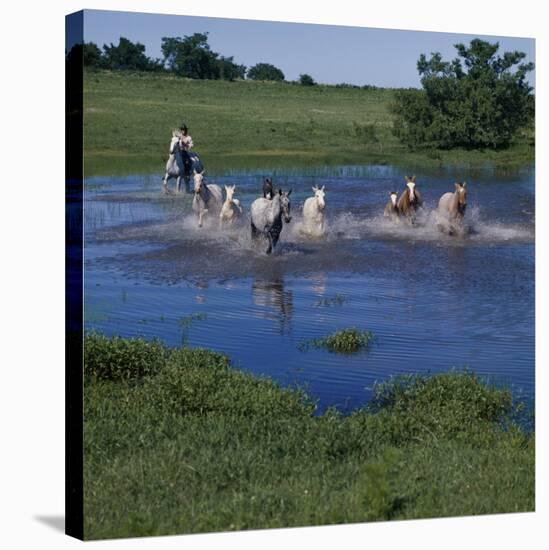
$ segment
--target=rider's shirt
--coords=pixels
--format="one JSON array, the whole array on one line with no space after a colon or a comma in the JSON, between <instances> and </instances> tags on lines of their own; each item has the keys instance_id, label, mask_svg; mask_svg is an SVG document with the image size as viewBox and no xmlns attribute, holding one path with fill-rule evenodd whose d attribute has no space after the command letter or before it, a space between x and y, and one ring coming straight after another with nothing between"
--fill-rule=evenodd
<instances>
[{"instance_id":1,"label":"rider's shirt","mask_svg":"<svg viewBox=\"0 0 549 550\"><path fill-rule=\"evenodd\" d=\"M181 146L184 151L188 151L192 149L194 145L193 141L191 136L189 135L183 136L183 134L180 138L180 140Z\"/></svg>"}]
</instances>

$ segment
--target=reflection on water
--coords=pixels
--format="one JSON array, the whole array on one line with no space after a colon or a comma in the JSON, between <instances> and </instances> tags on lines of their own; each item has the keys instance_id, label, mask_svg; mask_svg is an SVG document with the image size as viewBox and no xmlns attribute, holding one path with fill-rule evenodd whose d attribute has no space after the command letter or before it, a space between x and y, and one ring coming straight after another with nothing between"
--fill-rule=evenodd
<instances>
[{"instance_id":1,"label":"reflection on water","mask_svg":"<svg viewBox=\"0 0 549 550\"><path fill-rule=\"evenodd\" d=\"M284 282L282 278L271 280L254 279L252 286L253 304L260 307L254 311L254 315L268 319L274 320L278 323L280 332L282 333L289 329L290 322L292 318L293 308L293 294L291 290L284 290Z\"/></svg>"},{"instance_id":2,"label":"reflection on water","mask_svg":"<svg viewBox=\"0 0 549 550\"><path fill-rule=\"evenodd\" d=\"M157 177L98 178L86 182L85 225L85 326L126 336L159 337L170 345L181 345L181 319L201 320L186 329L184 338L190 345L208 347L228 354L237 367L272 377L284 384L298 383L307 387L321 408L332 405L351 409L367 400L373 383L394 374L408 372L437 372L466 366L534 396L534 184L532 171L502 175L488 171L475 174L462 173L457 179L467 179L469 189L466 221L472 232L463 239L440 234L432 217L439 197L451 188L454 174L442 173L417 176L426 206L417 227L387 221L382 215L388 191L403 186L402 172L393 167L362 168L342 167L329 173L297 174L275 173L274 184L292 188L292 223L284 226L278 250L271 258L253 249L247 216L240 225L221 230L215 219L199 230L189 196L167 197L160 194ZM369 352L344 357L318 350L299 352L298 343L349 326L372 331L377 337ZM299 232L301 206L315 184L326 185L327 237L323 240L310 241ZM255 173L234 173L215 179L218 184L235 184L245 212L261 191L261 178Z\"/></svg>"}]
</instances>

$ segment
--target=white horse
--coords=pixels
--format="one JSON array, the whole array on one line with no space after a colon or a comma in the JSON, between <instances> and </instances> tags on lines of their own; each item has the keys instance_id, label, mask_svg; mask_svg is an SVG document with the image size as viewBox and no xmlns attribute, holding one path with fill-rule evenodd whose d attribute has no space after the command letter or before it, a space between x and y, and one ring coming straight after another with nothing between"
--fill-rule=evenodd
<instances>
[{"instance_id":1,"label":"white horse","mask_svg":"<svg viewBox=\"0 0 549 550\"><path fill-rule=\"evenodd\" d=\"M172 133L172 138L170 143L169 156L168 160L166 164L165 175L163 179L163 189L164 193L170 194L171 192L168 187L168 183L169 179L176 178L176 191L180 192L180 182L182 177L184 177L184 163L180 143L180 135L175 129Z\"/></svg>"},{"instance_id":2,"label":"white horse","mask_svg":"<svg viewBox=\"0 0 549 550\"><path fill-rule=\"evenodd\" d=\"M389 200L386 204L384 211L383 216L392 220L397 220L400 214L398 208L397 201L398 195L396 191L391 191Z\"/></svg>"},{"instance_id":3,"label":"white horse","mask_svg":"<svg viewBox=\"0 0 549 550\"><path fill-rule=\"evenodd\" d=\"M455 191L446 193L440 198L437 210L437 224L440 230L446 232L451 235L457 234L463 236L467 230L463 224L463 219L465 214L467 203L466 196L467 198L466 182L455 182Z\"/></svg>"},{"instance_id":4,"label":"white horse","mask_svg":"<svg viewBox=\"0 0 549 550\"><path fill-rule=\"evenodd\" d=\"M312 189L315 195L306 199L303 208L303 231L313 237L322 237L325 233L325 196L324 185L321 189L315 186Z\"/></svg>"},{"instance_id":5,"label":"white horse","mask_svg":"<svg viewBox=\"0 0 549 550\"><path fill-rule=\"evenodd\" d=\"M230 186L225 185L226 198L222 206L219 217L220 217L220 224L229 223L233 223L241 217L242 213L242 208L238 199L233 198L235 190L236 185Z\"/></svg>"},{"instance_id":6,"label":"white horse","mask_svg":"<svg viewBox=\"0 0 549 550\"><path fill-rule=\"evenodd\" d=\"M251 206L251 230L252 238L256 239L262 236L267 237L269 244L266 254L270 254L276 245L279 239L283 224L283 218L285 223L290 223L291 219L290 212L290 200L291 190L286 193L279 190L271 200L263 197L256 199Z\"/></svg>"},{"instance_id":7,"label":"white horse","mask_svg":"<svg viewBox=\"0 0 549 550\"><path fill-rule=\"evenodd\" d=\"M215 184L206 184L204 181L204 172L198 173L194 170L193 174L194 188L194 196L192 204L192 208L198 218L198 226L202 228L203 219L204 215L210 211L210 210L217 214L220 211L223 203L222 192L221 188Z\"/></svg>"}]
</instances>

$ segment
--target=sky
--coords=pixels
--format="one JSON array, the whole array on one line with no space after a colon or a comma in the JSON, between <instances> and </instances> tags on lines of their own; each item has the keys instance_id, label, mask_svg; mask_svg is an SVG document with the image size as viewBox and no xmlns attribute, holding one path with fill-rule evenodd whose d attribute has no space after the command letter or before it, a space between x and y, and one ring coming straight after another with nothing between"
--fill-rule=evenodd
<instances>
[{"instance_id":1,"label":"sky","mask_svg":"<svg viewBox=\"0 0 549 550\"><path fill-rule=\"evenodd\" d=\"M475 38L501 43L499 52L518 50L527 53L526 61L535 61L535 40L530 38L521 38L352 27L184 16L91 10L84 10L84 40L98 45L118 43L120 36L145 45L147 56L161 59L161 37L181 37L198 32L209 32L208 41L212 50L224 56L234 56L234 62L250 67L259 62L271 63L282 70L287 80L297 80L302 73L310 74L318 83L334 84L343 82L360 85L368 84L383 87L421 87L416 65L419 55L440 52L445 60L450 60L457 56L453 45L459 42L466 43ZM535 71L529 75L530 85L535 86Z\"/></svg>"}]
</instances>

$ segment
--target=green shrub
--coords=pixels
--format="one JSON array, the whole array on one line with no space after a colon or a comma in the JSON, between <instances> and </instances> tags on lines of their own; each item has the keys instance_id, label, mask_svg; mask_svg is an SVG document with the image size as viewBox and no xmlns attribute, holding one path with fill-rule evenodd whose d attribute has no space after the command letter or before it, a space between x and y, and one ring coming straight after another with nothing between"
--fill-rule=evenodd
<instances>
[{"instance_id":1,"label":"green shrub","mask_svg":"<svg viewBox=\"0 0 549 550\"><path fill-rule=\"evenodd\" d=\"M422 53L416 66L421 77L422 90L402 90L397 92L393 109L395 115L394 134L411 148L422 147L432 147L446 149L461 147L468 149L499 149L508 147L521 128L533 123L533 113L531 106L533 102L532 90L525 77L534 67L533 63L523 63L526 54L517 51L507 52L502 56L495 55L500 46L475 38L468 47L463 44L455 44L459 57L450 62L443 61L440 53L433 53L429 60Z\"/></svg>"},{"instance_id":2,"label":"green shrub","mask_svg":"<svg viewBox=\"0 0 549 550\"><path fill-rule=\"evenodd\" d=\"M433 376L419 375L402 375L391 378L388 382L377 384L374 388L374 396L368 407L368 411L381 413L391 420L385 424L392 433L393 441L418 437L455 437L462 433L471 433L475 426L483 430L486 424L494 425L502 420L512 412L513 403L510 391L506 389L499 389L484 382L473 373L454 371Z\"/></svg>"},{"instance_id":3,"label":"green shrub","mask_svg":"<svg viewBox=\"0 0 549 550\"><path fill-rule=\"evenodd\" d=\"M85 335L84 342L84 372L86 376L91 376L99 379L110 380L135 379L156 374L160 371L166 362L167 352L163 345L158 341L148 341L141 338L127 339L116 336L109 338L101 334L92 332Z\"/></svg>"}]
</instances>

